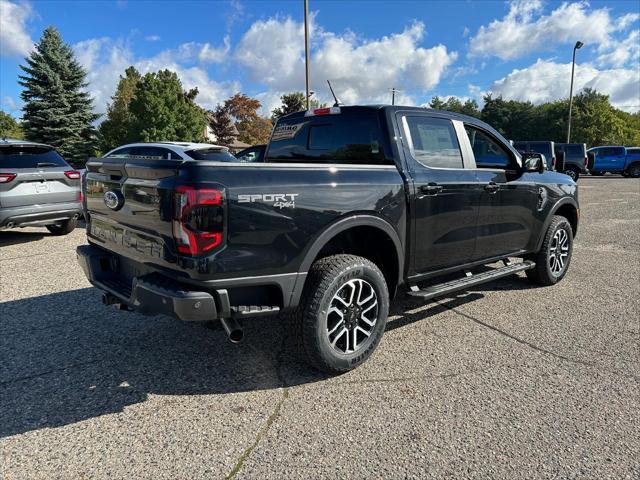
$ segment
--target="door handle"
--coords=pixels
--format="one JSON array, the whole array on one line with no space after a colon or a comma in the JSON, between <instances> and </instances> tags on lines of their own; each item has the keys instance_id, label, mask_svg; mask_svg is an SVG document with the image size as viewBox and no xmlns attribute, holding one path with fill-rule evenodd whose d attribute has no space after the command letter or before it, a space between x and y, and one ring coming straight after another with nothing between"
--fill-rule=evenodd
<instances>
[{"instance_id":1,"label":"door handle","mask_svg":"<svg viewBox=\"0 0 640 480\"><path fill-rule=\"evenodd\" d=\"M499 185L494 182L491 182L485 186L484 189L491 194L493 194L500 190L500 185Z\"/></svg>"},{"instance_id":2,"label":"door handle","mask_svg":"<svg viewBox=\"0 0 640 480\"><path fill-rule=\"evenodd\" d=\"M435 195L442 191L443 190L443 186L435 184L436 183L430 183L426 185L421 185L420 188L421 193L428 195Z\"/></svg>"}]
</instances>

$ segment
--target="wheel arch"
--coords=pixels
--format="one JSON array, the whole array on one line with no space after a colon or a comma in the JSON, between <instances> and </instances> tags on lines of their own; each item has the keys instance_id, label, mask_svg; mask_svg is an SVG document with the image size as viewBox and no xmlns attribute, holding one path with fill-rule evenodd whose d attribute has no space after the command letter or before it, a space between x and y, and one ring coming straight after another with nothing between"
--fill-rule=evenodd
<instances>
[{"instance_id":1,"label":"wheel arch","mask_svg":"<svg viewBox=\"0 0 640 480\"><path fill-rule=\"evenodd\" d=\"M316 238L308 249L299 268L299 272L307 272L311 266L317 259L336 253L350 253L363 256L377 264L387 279L390 294L392 298L397 286L403 282L404 260L404 252L401 240L397 232L390 223L383 219L374 215L359 214L340 219L326 227Z\"/></svg>"},{"instance_id":2,"label":"wheel arch","mask_svg":"<svg viewBox=\"0 0 640 480\"><path fill-rule=\"evenodd\" d=\"M540 249L546 232L553 216L558 215L567 218L572 228L574 239L577 234L579 219L579 206L575 199L570 197L566 197L561 199L551 208L540 232L536 247L536 251Z\"/></svg>"}]
</instances>

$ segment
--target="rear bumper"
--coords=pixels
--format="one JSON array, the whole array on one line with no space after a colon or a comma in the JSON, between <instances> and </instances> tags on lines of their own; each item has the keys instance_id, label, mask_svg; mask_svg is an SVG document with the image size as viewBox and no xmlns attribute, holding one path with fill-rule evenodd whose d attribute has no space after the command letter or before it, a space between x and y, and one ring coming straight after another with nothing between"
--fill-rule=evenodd
<instances>
[{"instance_id":1,"label":"rear bumper","mask_svg":"<svg viewBox=\"0 0 640 480\"><path fill-rule=\"evenodd\" d=\"M211 283L196 285L180 283L167 276L138 264L134 268L135 273L130 276L123 271L131 271L131 266L125 267L124 263L131 262L125 258L93 245L81 245L76 250L78 261L89 281L96 287L104 292L103 302L129 308L147 315L166 314L185 321L205 321L223 318L242 318L277 313L284 305L273 297L261 302L240 302L248 305L238 305L240 299L247 296L247 288L263 293L260 289L270 282L261 277L248 277L244 279L217 280Z\"/></svg>"},{"instance_id":2,"label":"rear bumper","mask_svg":"<svg viewBox=\"0 0 640 480\"><path fill-rule=\"evenodd\" d=\"M47 225L77 217L78 219L83 214L81 202L69 202L69 203L34 205L15 207L6 207L0 208L0 229L4 228Z\"/></svg>"}]
</instances>

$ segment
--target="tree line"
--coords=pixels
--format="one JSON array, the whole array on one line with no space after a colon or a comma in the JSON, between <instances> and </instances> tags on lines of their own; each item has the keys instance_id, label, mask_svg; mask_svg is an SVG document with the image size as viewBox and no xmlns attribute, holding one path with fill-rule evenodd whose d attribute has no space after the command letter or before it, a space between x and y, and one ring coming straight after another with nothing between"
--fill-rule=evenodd
<instances>
[{"instance_id":1,"label":"tree line","mask_svg":"<svg viewBox=\"0 0 640 480\"><path fill-rule=\"evenodd\" d=\"M569 99L564 99L535 105L530 102L506 100L499 96L495 97L489 94L484 96L484 104L481 110L475 100L462 101L454 97L445 100L435 96L429 104L430 108L450 111L478 118L494 127L508 139L517 140L548 140L562 143L566 142L569 105ZM620 145L635 146L640 145L640 112L631 114L615 108L610 103L608 96L587 88L573 97L571 143L585 143L588 147L603 145Z\"/></svg>"},{"instance_id":2,"label":"tree line","mask_svg":"<svg viewBox=\"0 0 640 480\"><path fill-rule=\"evenodd\" d=\"M266 143L278 117L307 108L303 92L286 93L281 98L281 105L273 110L269 118L260 115L261 101L238 92L211 110L204 109L196 103L198 89L185 90L177 74L169 69L143 74L130 65L121 76L102 121L98 123L101 115L94 113L93 101L87 92L86 73L75 57L73 51L54 27L47 27L33 51L25 60L18 82L22 86L23 116L20 122L0 110L0 136L26 139L52 145L71 162L81 165L89 157L109 150L125 143L166 140L203 142L208 128L217 144L230 145L237 140L251 145ZM444 99L433 97L428 107L461 113L482 119L512 140L551 140L562 143L566 138L568 98L538 105L486 95L481 110L475 100L462 101L454 97ZM606 144L640 145L640 113L631 114L615 108L610 104L608 96L587 88L574 97L571 141L594 146ZM311 108L327 106L312 98Z\"/></svg>"}]
</instances>

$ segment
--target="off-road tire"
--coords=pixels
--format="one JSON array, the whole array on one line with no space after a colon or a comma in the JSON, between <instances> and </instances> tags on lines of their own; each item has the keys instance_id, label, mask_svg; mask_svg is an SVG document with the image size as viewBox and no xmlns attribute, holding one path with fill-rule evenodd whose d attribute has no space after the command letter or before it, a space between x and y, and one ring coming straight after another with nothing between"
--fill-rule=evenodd
<instances>
[{"instance_id":1,"label":"off-road tire","mask_svg":"<svg viewBox=\"0 0 640 480\"><path fill-rule=\"evenodd\" d=\"M58 224L48 225L46 227L52 235L60 236L62 235L66 235L70 233L76 228L77 224L77 219L73 218L59 223Z\"/></svg>"},{"instance_id":2,"label":"off-road tire","mask_svg":"<svg viewBox=\"0 0 640 480\"><path fill-rule=\"evenodd\" d=\"M569 222L565 217L554 215L552 218L544 237L542 245L538 252L527 257L527 259L534 261L536 264L535 268L526 271L526 275L531 282L542 285L547 286L553 285L557 283L566 275L571 261L573 245L573 231ZM558 274L554 274L551 269L549 258L550 250L552 246L556 232L561 229L564 229L568 236L569 248L564 267Z\"/></svg>"},{"instance_id":3,"label":"off-road tire","mask_svg":"<svg viewBox=\"0 0 640 480\"><path fill-rule=\"evenodd\" d=\"M634 178L640 178L640 164L632 164L627 170L629 177Z\"/></svg>"},{"instance_id":4,"label":"off-road tire","mask_svg":"<svg viewBox=\"0 0 640 480\"><path fill-rule=\"evenodd\" d=\"M370 357L382 338L385 329L389 308L389 295L387 285L383 274L375 264L367 259L354 255L340 254L323 258L315 262L309 270L299 307L291 314L291 327L302 357L312 366L318 370L334 374L344 373L355 368L363 363ZM340 353L331 346L327 333L328 313L332 300L346 282L357 279L364 280L375 290L378 302L376 320L370 335L354 353Z\"/></svg>"},{"instance_id":5,"label":"off-road tire","mask_svg":"<svg viewBox=\"0 0 640 480\"><path fill-rule=\"evenodd\" d=\"M579 178L580 174L579 170L576 168L571 167L566 169L564 173L570 177L575 182L577 182Z\"/></svg>"}]
</instances>

